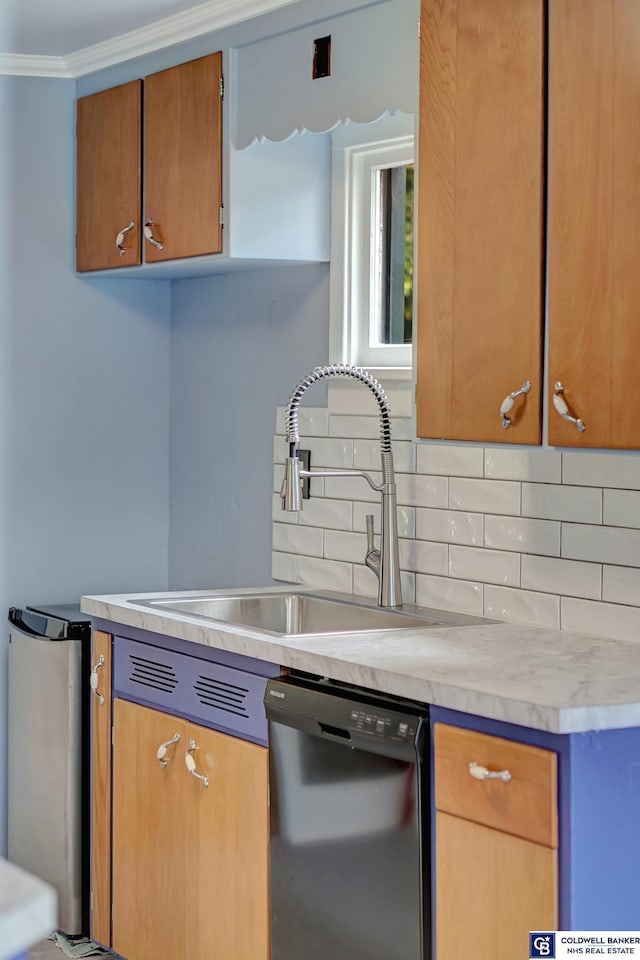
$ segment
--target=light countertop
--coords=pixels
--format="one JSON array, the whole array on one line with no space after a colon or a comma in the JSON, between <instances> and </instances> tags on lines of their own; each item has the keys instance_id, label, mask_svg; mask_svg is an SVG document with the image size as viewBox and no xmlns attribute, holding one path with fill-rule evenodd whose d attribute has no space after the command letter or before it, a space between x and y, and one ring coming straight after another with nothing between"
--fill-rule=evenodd
<instances>
[{"instance_id":1,"label":"light countertop","mask_svg":"<svg viewBox=\"0 0 640 960\"><path fill-rule=\"evenodd\" d=\"M443 707L555 733L571 733L640 726L640 644L556 631L526 625L488 621L462 626L428 627L422 629L284 638L266 635L250 628L208 622L201 618L136 604L135 599L228 595L229 589L152 594L131 594L82 597L81 609L96 618L178 638ZM255 593L256 589L232 590L236 593ZM273 592L290 591L292 587L275 587Z\"/></svg>"},{"instance_id":2,"label":"light countertop","mask_svg":"<svg viewBox=\"0 0 640 960\"><path fill-rule=\"evenodd\" d=\"M50 886L6 860L0 858L0 960L11 960L26 951L40 940L49 936L56 926L56 893Z\"/></svg>"}]
</instances>

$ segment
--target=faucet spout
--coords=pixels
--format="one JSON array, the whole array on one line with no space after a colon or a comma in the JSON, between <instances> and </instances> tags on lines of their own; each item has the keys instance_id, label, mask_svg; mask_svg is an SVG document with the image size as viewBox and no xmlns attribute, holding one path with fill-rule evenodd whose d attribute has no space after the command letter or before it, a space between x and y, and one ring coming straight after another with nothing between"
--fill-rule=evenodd
<instances>
[{"instance_id":1,"label":"faucet spout","mask_svg":"<svg viewBox=\"0 0 640 960\"><path fill-rule=\"evenodd\" d=\"M289 448L281 494L283 509L293 512L302 509L301 489L301 478L307 477L361 476L365 478L373 488L381 494L381 528L380 547L377 551L373 544L373 526L367 521L368 542L365 563L378 577L378 605L383 606L402 606L398 544L396 491L391 436L390 410L388 400L380 383L364 369L344 364L317 367L298 383L291 394L286 410L286 437ZM298 410L301 400L310 386L323 379L337 376L355 379L371 390L378 404L380 417L380 439L382 483L376 484L369 475L361 471L309 471L302 469L296 453L299 442Z\"/></svg>"}]
</instances>

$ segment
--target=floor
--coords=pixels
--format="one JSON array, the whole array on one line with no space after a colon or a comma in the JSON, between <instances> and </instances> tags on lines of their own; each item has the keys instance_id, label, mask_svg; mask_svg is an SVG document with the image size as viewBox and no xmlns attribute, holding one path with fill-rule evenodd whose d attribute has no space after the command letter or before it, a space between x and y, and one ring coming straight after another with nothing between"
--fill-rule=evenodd
<instances>
[{"instance_id":1,"label":"floor","mask_svg":"<svg viewBox=\"0 0 640 960\"><path fill-rule=\"evenodd\" d=\"M28 960L64 960L64 954L52 941L43 941L32 948L28 956Z\"/></svg>"}]
</instances>

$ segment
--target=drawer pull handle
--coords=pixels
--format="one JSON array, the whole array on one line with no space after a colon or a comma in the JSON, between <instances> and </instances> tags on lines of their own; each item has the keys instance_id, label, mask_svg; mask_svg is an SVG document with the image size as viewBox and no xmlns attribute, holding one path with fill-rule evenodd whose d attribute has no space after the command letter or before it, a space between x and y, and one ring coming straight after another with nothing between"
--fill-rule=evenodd
<instances>
[{"instance_id":1,"label":"drawer pull handle","mask_svg":"<svg viewBox=\"0 0 640 960\"><path fill-rule=\"evenodd\" d=\"M515 400L518 396L528 394L531 389L531 382L526 380L519 389L512 392L505 398L500 407L500 413L502 420L502 428L507 429L511 424L511 419L508 415L512 408Z\"/></svg>"},{"instance_id":2,"label":"drawer pull handle","mask_svg":"<svg viewBox=\"0 0 640 960\"><path fill-rule=\"evenodd\" d=\"M560 381L556 381L554 385L553 405L557 412L567 421L574 424L579 432L585 432L586 426L582 420L571 415L567 404L564 398L564 387Z\"/></svg>"},{"instance_id":3,"label":"drawer pull handle","mask_svg":"<svg viewBox=\"0 0 640 960\"><path fill-rule=\"evenodd\" d=\"M115 240L115 244L121 257L125 255L126 251L124 244L125 236L135 227L135 222L131 221L128 225L122 228L117 234Z\"/></svg>"},{"instance_id":4,"label":"drawer pull handle","mask_svg":"<svg viewBox=\"0 0 640 960\"><path fill-rule=\"evenodd\" d=\"M204 775L197 773L195 760L190 752L198 749L194 740L191 740L189 748L185 753L185 764L188 772L195 778L201 781L203 787L208 787L209 783L208 778Z\"/></svg>"},{"instance_id":5,"label":"drawer pull handle","mask_svg":"<svg viewBox=\"0 0 640 960\"><path fill-rule=\"evenodd\" d=\"M180 741L180 736L177 732L171 739L161 744L157 750L156 755L157 760L160 762L160 766L164 769L168 763L168 759L165 758L168 751L169 746Z\"/></svg>"},{"instance_id":6,"label":"drawer pull handle","mask_svg":"<svg viewBox=\"0 0 640 960\"><path fill-rule=\"evenodd\" d=\"M100 705L104 704L105 700L104 696L98 692L99 679L98 670L101 667L105 665L105 657L101 654L97 663L93 666L90 677L90 685L91 689L98 699Z\"/></svg>"},{"instance_id":7,"label":"drawer pull handle","mask_svg":"<svg viewBox=\"0 0 640 960\"><path fill-rule=\"evenodd\" d=\"M154 236L152 228L154 225L153 221L148 217L145 221L143 229L145 239L151 244L161 251L163 250L163 243Z\"/></svg>"},{"instance_id":8,"label":"drawer pull handle","mask_svg":"<svg viewBox=\"0 0 640 960\"><path fill-rule=\"evenodd\" d=\"M469 762L469 772L472 777L478 780L483 781L489 779L498 779L506 783L513 779L509 770L495 771L491 771L475 762Z\"/></svg>"}]
</instances>

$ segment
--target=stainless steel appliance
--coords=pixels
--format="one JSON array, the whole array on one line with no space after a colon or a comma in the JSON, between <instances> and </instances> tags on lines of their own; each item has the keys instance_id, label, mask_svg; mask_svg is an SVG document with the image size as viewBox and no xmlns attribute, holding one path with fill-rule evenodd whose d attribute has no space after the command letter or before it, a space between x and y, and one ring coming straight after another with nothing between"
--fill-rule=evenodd
<instances>
[{"instance_id":1,"label":"stainless steel appliance","mask_svg":"<svg viewBox=\"0 0 640 960\"><path fill-rule=\"evenodd\" d=\"M426 960L430 957L429 868L428 711L423 706L318 679L300 676L269 681L264 700L269 723L271 822L271 960Z\"/></svg>"},{"instance_id":2,"label":"stainless steel appliance","mask_svg":"<svg viewBox=\"0 0 640 960\"><path fill-rule=\"evenodd\" d=\"M78 604L10 609L9 683L8 854L11 861L50 883L58 893L58 928L69 934L88 933L89 803L89 723L88 706L90 643L90 618L81 613Z\"/></svg>"}]
</instances>

